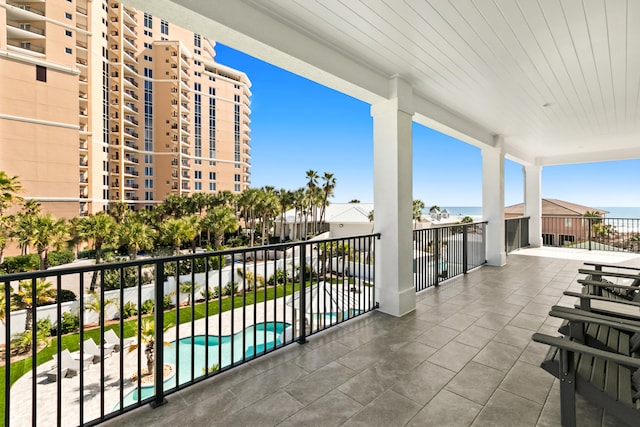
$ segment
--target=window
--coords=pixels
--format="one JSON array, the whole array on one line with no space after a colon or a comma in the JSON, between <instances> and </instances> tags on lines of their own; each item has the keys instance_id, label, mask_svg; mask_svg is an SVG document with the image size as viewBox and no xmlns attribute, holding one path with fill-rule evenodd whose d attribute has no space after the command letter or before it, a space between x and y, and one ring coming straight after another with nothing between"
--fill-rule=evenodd
<instances>
[{"instance_id":1,"label":"window","mask_svg":"<svg viewBox=\"0 0 640 427\"><path fill-rule=\"evenodd\" d=\"M72 35L72 31L68 30L65 30L65 35L69 37L73 36Z\"/></svg>"},{"instance_id":2,"label":"window","mask_svg":"<svg viewBox=\"0 0 640 427\"><path fill-rule=\"evenodd\" d=\"M150 43L144 42L144 47L148 49L152 49L153 47L154 46Z\"/></svg>"},{"instance_id":3,"label":"window","mask_svg":"<svg viewBox=\"0 0 640 427\"><path fill-rule=\"evenodd\" d=\"M144 35L146 36L153 37L152 34L152 32L147 30L144 30Z\"/></svg>"},{"instance_id":4,"label":"window","mask_svg":"<svg viewBox=\"0 0 640 427\"><path fill-rule=\"evenodd\" d=\"M72 18L72 14L67 12L65 14L65 18L71 20Z\"/></svg>"},{"instance_id":5,"label":"window","mask_svg":"<svg viewBox=\"0 0 640 427\"><path fill-rule=\"evenodd\" d=\"M169 22L165 20L161 20L161 33L167 35L169 34L168 23Z\"/></svg>"},{"instance_id":6,"label":"window","mask_svg":"<svg viewBox=\"0 0 640 427\"><path fill-rule=\"evenodd\" d=\"M152 57L147 55L144 55L144 60L151 62L152 62Z\"/></svg>"},{"instance_id":7,"label":"window","mask_svg":"<svg viewBox=\"0 0 640 427\"><path fill-rule=\"evenodd\" d=\"M65 48L65 53L70 54L72 54L72 49L70 48Z\"/></svg>"},{"instance_id":8,"label":"window","mask_svg":"<svg viewBox=\"0 0 640 427\"><path fill-rule=\"evenodd\" d=\"M202 190L202 183L198 181L194 183L195 187L195 190Z\"/></svg>"},{"instance_id":9,"label":"window","mask_svg":"<svg viewBox=\"0 0 640 427\"><path fill-rule=\"evenodd\" d=\"M36 80L39 81L46 82L47 80L47 68L43 66L37 65L36 66Z\"/></svg>"},{"instance_id":10,"label":"window","mask_svg":"<svg viewBox=\"0 0 640 427\"><path fill-rule=\"evenodd\" d=\"M572 225L572 218L565 218L565 227L571 227Z\"/></svg>"},{"instance_id":11,"label":"window","mask_svg":"<svg viewBox=\"0 0 640 427\"><path fill-rule=\"evenodd\" d=\"M201 36L198 34L194 33L194 43L195 47L201 47Z\"/></svg>"},{"instance_id":12,"label":"window","mask_svg":"<svg viewBox=\"0 0 640 427\"><path fill-rule=\"evenodd\" d=\"M241 181L241 177L240 174L235 174L234 177L234 182L239 182Z\"/></svg>"},{"instance_id":13,"label":"window","mask_svg":"<svg viewBox=\"0 0 640 427\"><path fill-rule=\"evenodd\" d=\"M144 13L144 26L151 29L152 27L152 22L153 16L147 13ZM146 31L145 32L146 34Z\"/></svg>"},{"instance_id":14,"label":"window","mask_svg":"<svg viewBox=\"0 0 640 427\"><path fill-rule=\"evenodd\" d=\"M150 201L154 200L153 196L153 192L146 192L144 193L145 195L145 200Z\"/></svg>"},{"instance_id":15,"label":"window","mask_svg":"<svg viewBox=\"0 0 640 427\"><path fill-rule=\"evenodd\" d=\"M145 179L144 182L145 188L148 189L153 188L153 179Z\"/></svg>"},{"instance_id":16,"label":"window","mask_svg":"<svg viewBox=\"0 0 640 427\"><path fill-rule=\"evenodd\" d=\"M542 235L543 245L548 246L553 246L554 244L554 234L543 233Z\"/></svg>"},{"instance_id":17,"label":"window","mask_svg":"<svg viewBox=\"0 0 640 427\"><path fill-rule=\"evenodd\" d=\"M216 172L209 172L209 179L211 180L215 180L216 178Z\"/></svg>"},{"instance_id":18,"label":"window","mask_svg":"<svg viewBox=\"0 0 640 427\"><path fill-rule=\"evenodd\" d=\"M202 171L195 171L194 174L194 178L197 179L202 179Z\"/></svg>"},{"instance_id":19,"label":"window","mask_svg":"<svg viewBox=\"0 0 640 427\"><path fill-rule=\"evenodd\" d=\"M201 76L201 72L195 71L194 70L194 75L199 77Z\"/></svg>"},{"instance_id":20,"label":"window","mask_svg":"<svg viewBox=\"0 0 640 427\"><path fill-rule=\"evenodd\" d=\"M564 245L575 243L575 236L573 235L565 235L561 234L558 236L559 244Z\"/></svg>"},{"instance_id":21,"label":"window","mask_svg":"<svg viewBox=\"0 0 640 427\"><path fill-rule=\"evenodd\" d=\"M209 186L209 190L212 191L216 191L216 183L210 183Z\"/></svg>"},{"instance_id":22,"label":"window","mask_svg":"<svg viewBox=\"0 0 640 427\"><path fill-rule=\"evenodd\" d=\"M235 192L239 192L241 191L240 188L241 187L240 184L234 184L234 190Z\"/></svg>"},{"instance_id":23,"label":"window","mask_svg":"<svg viewBox=\"0 0 640 427\"><path fill-rule=\"evenodd\" d=\"M152 69L148 68L144 68L143 72L144 76L145 77L152 78Z\"/></svg>"},{"instance_id":24,"label":"window","mask_svg":"<svg viewBox=\"0 0 640 427\"><path fill-rule=\"evenodd\" d=\"M144 168L145 174L145 176L153 176L153 167L146 167Z\"/></svg>"}]
</instances>

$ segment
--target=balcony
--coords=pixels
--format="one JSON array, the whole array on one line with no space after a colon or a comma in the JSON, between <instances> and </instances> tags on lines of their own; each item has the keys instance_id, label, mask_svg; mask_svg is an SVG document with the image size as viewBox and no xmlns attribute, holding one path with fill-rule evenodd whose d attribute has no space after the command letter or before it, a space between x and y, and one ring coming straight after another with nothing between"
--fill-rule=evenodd
<instances>
[{"instance_id":1,"label":"balcony","mask_svg":"<svg viewBox=\"0 0 640 427\"><path fill-rule=\"evenodd\" d=\"M216 423L228 425L257 425L268 419L271 426L285 421L291 425L314 424L400 425L419 424L428 419L439 425L455 419L454 425L495 425L495 419L505 419L518 426L559 425L557 382L538 367L548 349L530 342L534 331L555 332L560 322L548 316L549 308L558 301L562 290L573 285L583 261L594 261L593 257L573 259L551 258L552 254L510 256L509 264L502 267L484 267L418 293L415 312L397 318L376 310L377 293L370 280L374 265L365 263L367 250L376 244L375 235L338 240L335 248L347 243L358 250L352 257L361 261L355 269L336 254L320 257L323 241L315 242L309 264L317 266L320 259L327 260L326 269L333 272L332 285L327 285L315 272L304 285L307 291L267 301L268 310L244 301L263 288L250 289L253 279L235 278L238 284L235 309L222 316L211 314L208 322L181 315L182 328L158 332L160 341L175 342L196 335L240 334L230 339L254 342L256 335L245 327L263 322L283 322L258 333L267 344L236 353L238 365L229 371L230 360L222 359L220 371L199 368L217 362L218 350L194 359L194 368L179 372L184 389L175 390L175 382L165 382L161 390L170 393L167 404L153 409L145 404L163 397L150 395L144 402L126 400L127 408L142 407L106 422L104 426L141 425L172 426L185 418L194 425L206 425L216 413ZM83 402L85 421L101 420L100 400L117 402L140 385L134 380L121 392L119 379L138 369L136 359L144 356L143 348L113 354L83 371L83 375L63 379L63 385L92 391L98 398ZM195 273L215 279L225 271L265 271L268 277L282 261L256 262L246 257L255 255L254 249L240 249L211 254L185 255L180 262L191 266L191 259L209 259L210 273ZM76 425L79 409L76 393L57 394L57 381L39 383L36 401L60 401L63 425ZM8 394L11 424L30 423L31 378L29 374L16 382ZM291 271L303 271L301 251L310 243L258 247L257 252L288 250ZM48 275L63 283L82 274L90 274L95 265L22 275L14 280ZM175 257L128 262L134 287L144 268L154 270L175 262ZM170 301L184 303L185 308L206 306L195 301L201 290L191 286ZM56 410L35 412L39 425L55 424ZM105 267L115 278L129 276L121 263ZM190 341L180 341L180 356L190 360L193 349ZM144 284L140 292L164 292L170 291ZM50 360L37 368L41 373L50 372L54 362ZM160 322L179 308L156 312ZM118 312L115 307L105 307L100 311L110 317ZM119 411L119 404L105 406L105 415ZM217 268L223 256L234 268ZM298 280L285 269L282 282ZM132 329L117 342L121 346L136 331ZM188 272L178 278L181 284L194 279ZM227 298L213 290L212 303ZM100 380L102 371L116 380L105 382ZM138 201L134 193L125 193L125 200ZM169 347L164 350L164 362L174 352ZM583 400L578 407L592 413ZM608 425L618 425L607 413ZM197 381L219 375L215 381ZM387 399L394 404L380 406ZM232 326L232 312L237 322Z\"/></svg>"}]
</instances>

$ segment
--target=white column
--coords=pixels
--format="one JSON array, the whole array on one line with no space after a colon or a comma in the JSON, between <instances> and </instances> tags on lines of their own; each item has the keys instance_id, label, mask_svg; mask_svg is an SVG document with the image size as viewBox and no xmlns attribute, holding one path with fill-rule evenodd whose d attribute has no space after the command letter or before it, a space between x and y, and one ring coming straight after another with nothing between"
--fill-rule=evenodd
<instances>
[{"instance_id":1,"label":"white column","mask_svg":"<svg viewBox=\"0 0 640 427\"><path fill-rule=\"evenodd\" d=\"M482 196L483 204L482 208L483 216L483 220L488 222L486 230L486 258L489 265L501 266L506 263L505 240L504 203L504 157L502 139L499 135L496 139L495 147L482 148L482 175L483 179L482 186L483 192Z\"/></svg>"},{"instance_id":2,"label":"white column","mask_svg":"<svg viewBox=\"0 0 640 427\"><path fill-rule=\"evenodd\" d=\"M374 155L374 232L381 234L381 238L376 242L375 269L376 296L380 306L380 310L391 315L401 316L415 310L416 298L413 280L412 192L412 89L408 82L399 77L394 77L391 81L392 99L371 106L373 121Z\"/></svg>"},{"instance_id":3,"label":"white column","mask_svg":"<svg viewBox=\"0 0 640 427\"><path fill-rule=\"evenodd\" d=\"M525 204L524 215L530 217L529 224L529 240L531 247L540 247L542 243L541 212L542 214L541 199L541 171L542 167L538 165L528 165L523 167Z\"/></svg>"}]
</instances>

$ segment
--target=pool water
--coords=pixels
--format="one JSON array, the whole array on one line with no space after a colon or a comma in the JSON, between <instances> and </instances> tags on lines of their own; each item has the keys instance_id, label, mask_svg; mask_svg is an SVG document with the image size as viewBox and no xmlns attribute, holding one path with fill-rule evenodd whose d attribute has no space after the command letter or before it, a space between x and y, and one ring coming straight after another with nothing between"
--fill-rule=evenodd
<instances>
[{"instance_id":1,"label":"pool water","mask_svg":"<svg viewBox=\"0 0 640 427\"><path fill-rule=\"evenodd\" d=\"M208 352L209 369L216 365L222 368L243 360L243 358L251 358L282 343L279 338L289 324L281 322L266 322L250 326L232 336L211 336L200 335L192 337L186 337L164 346L164 362L177 366L177 375L173 376L164 382L164 389L168 390L176 386L176 376L180 384L190 381L192 376L192 346L193 348L193 378L206 374L205 356ZM140 391L136 389L124 396L123 408L140 400L153 396L154 386L144 386ZM119 409L121 405L117 404L114 410ZM143 353L143 364L146 363Z\"/></svg>"}]
</instances>

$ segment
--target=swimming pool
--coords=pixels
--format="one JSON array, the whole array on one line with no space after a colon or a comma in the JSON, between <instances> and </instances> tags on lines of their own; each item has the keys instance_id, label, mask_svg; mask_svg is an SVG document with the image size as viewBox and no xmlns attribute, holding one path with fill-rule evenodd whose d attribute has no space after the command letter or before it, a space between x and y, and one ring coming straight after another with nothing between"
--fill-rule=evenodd
<instances>
[{"instance_id":1,"label":"swimming pool","mask_svg":"<svg viewBox=\"0 0 640 427\"><path fill-rule=\"evenodd\" d=\"M233 335L221 336L203 335L181 338L178 342L174 341L164 347L164 362L177 366L177 377L180 384L190 381L192 376L192 346L193 348L193 378L204 375L206 371L205 362L205 356L208 352L209 369L217 364L221 369L245 358L251 358L280 344L280 336L290 324L281 322L267 322L253 325ZM124 396L123 407L129 406L140 399L146 399L154 394L154 386L143 386L140 391L136 389ZM168 390L176 386L176 374L164 382L164 389ZM113 410L117 410L121 407L117 403Z\"/></svg>"}]
</instances>

